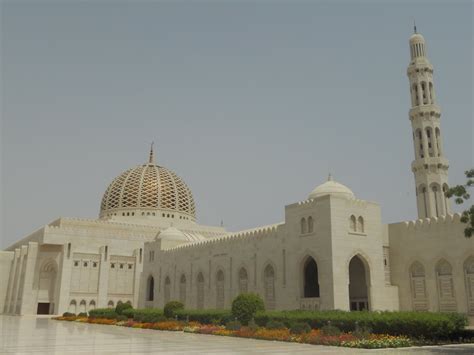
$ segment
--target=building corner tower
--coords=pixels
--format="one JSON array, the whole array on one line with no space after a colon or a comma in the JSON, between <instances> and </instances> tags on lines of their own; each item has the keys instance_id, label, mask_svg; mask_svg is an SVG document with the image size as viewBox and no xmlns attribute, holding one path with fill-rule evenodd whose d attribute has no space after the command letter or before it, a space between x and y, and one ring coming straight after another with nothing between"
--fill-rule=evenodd
<instances>
[{"instance_id":1,"label":"building corner tower","mask_svg":"<svg viewBox=\"0 0 474 355\"><path fill-rule=\"evenodd\" d=\"M412 163L411 167L415 177L418 218L424 218L437 217L449 214L451 211L449 201L445 196L448 186L448 171L449 165L448 161L444 156L440 124L441 111L436 101L433 78L433 67L427 58L425 41L422 35L418 34L415 27L414 33L409 39L411 60L407 70L410 85L411 101L411 108L408 115L412 125L415 158Z\"/></svg>"}]
</instances>

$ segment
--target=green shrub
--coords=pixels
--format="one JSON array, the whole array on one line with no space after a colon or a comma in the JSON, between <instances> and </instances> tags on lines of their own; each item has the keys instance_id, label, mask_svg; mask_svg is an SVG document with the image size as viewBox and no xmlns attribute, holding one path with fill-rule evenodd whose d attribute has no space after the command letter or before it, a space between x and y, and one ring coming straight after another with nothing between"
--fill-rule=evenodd
<instances>
[{"instance_id":1,"label":"green shrub","mask_svg":"<svg viewBox=\"0 0 474 355\"><path fill-rule=\"evenodd\" d=\"M230 312L231 311L225 310L214 310L210 309L202 310L189 310L184 309L175 311L175 315L177 316L179 320L200 322L202 324L215 324L224 325L228 322L235 319Z\"/></svg>"},{"instance_id":2,"label":"green shrub","mask_svg":"<svg viewBox=\"0 0 474 355\"><path fill-rule=\"evenodd\" d=\"M293 334L303 334L308 333L311 331L311 327L307 323L297 322L298 323L294 323L290 328L290 333Z\"/></svg>"},{"instance_id":3,"label":"green shrub","mask_svg":"<svg viewBox=\"0 0 474 355\"><path fill-rule=\"evenodd\" d=\"M265 328L270 329L282 329L286 328L285 324L283 323L284 322L271 320L266 323Z\"/></svg>"},{"instance_id":4,"label":"green shrub","mask_svg":"<svg viewBox=\"0 0 474 355\"><path fill-rule=\"evenodd\" d=\"M127 318L133 318L134 316L135 309L131 308L126 309L122 310L122 315L127 316Z\"/></svg>"},{"instance_id":5,"label":"green shrub","mask_svg":"<svg viewBox=\"0 0 474 355\"><path fill-rule=\"evenodd\" d=\"M467 324L467 319L465 315L453 313L409 312L390 312L386 311L380 312L348 312L334 310L336 311L279 311L257 312L254 319L259 326L265 326L270 320L283 322L287 327L291 327L292 323L299 322L307 323L314 329L320 329L329 323L344 332L351 332L355 331L357 326L364 328L369 328L377 334L403 335L415 338L436 339L454 339L456 333L462 330Z\"/></svg>"},{"instance_id":6,"label":"green shrub","mask_svg":"<svg viewBox=\"0 0 474 355\"><path fill-rule=\"evenodd\" d=\"M242 326L242 324L237 320L233 321L231 321L227 322L225 327L226 327L227 330L231 330L233 331L240 330Z\"/></svg>"},{"instance_id":7,"label":"green shrub","mask_svg":"<svg viewBox=\"0 0 474 355\"><path fill-rule=\"evenodd\" d=\"M89 313L89 318L101 318L112 319L116 319L117 315L117 314L115 311L115 309L103 308L97 308L99 309L91 310Z\"/></svg>"},{"instance_id":8,"label":"green shrub","mask_svg":"<svg viewBox=\"0 0 474 355\"><path fill-rule=\"evenodd\" d=\"M233 300L232 305L232 315L239 320L242 324L246 325L253 318L257 311L264 311L264 303L262 299L259 295L251 293L244 293L239 295Z\"/></svg>"},{"instance_id":9,"label":"green shrub","mask_svg":"<svg viewBox=\"0 0 474 355\"><path fill-rule=\"evenodd\" d=\"M164 308L164 313L165 317L169 318L173 318L175 317L175 313L176 311L184 309L184 304L178 301L171 301L167 303Z\"/></svg>"},{"instance_id":10,"label":"green shrub","mask_svg":"<svg viewBox=\"0 0 474 355\"><path fill-rule=\"evenodd\" d=\"M148 309L135 309L133 312L133 319L138 322L151 323L152 323L163 321L167 319L164 315L163 310L159 309L150 308Z\"/></svg>"},{"instance_id":11,"label":"green shrub","mask_svg":"<svg viewBox=\"0 0 474 355\"><path fill-rule=\"evenodd\" d=\"M323 335L330 336L337 336L341 334L341 330L337 327L333 325L327 324L329 325L322 326L320 330Z\"/></svg>"},{"instance_id":12,"label":"green shrub","mask_svg":"<svg viewBox=\"0 0 474 355\"><path fill-rule=\"evenodd\" d=\"M118 315L122 315L124 310L131 309L133 309L133 306L131 304L127 303L118 302L117 307L116 305L115 311Z\"/></svg>"},{"instance_id":13,"label":"green shrub","mask_svg":"<svg viewBox=\"0 0 474 355\"><path fill-rule=\"evenodd\" d=\"M62 316L65 317L74 317L77 316L73 313L68 312L64 312Z\"/></svg>"},{"instance_id":14,"label":"green shrub","mask_svg":"<svg viewBox=\"0 0 474 355\"><path fill-rule=\"evenodd\" d=\"M81 318L85 317L89 317L88 316L87 312L81 312L76 316L79 317L83 317Z\"/></svg>"},{"instance_id":15,"label":"green shrub","mask_svg":"<svg viewBox=\"0 0 474 355\"><path fill-rule=\"evenodd\" d=\"M116 321L127 321L128 319L128 317L127 316L122 314L123 315L118 315L116 319L118 320Z\"/></svg>"},{"instance_id":16,"label":"green shrub","mask_svg":"<svg viewBox=\"0 0 474 355\"><path fill-rule=\"evenodd\" d=\"M252 318L248 323L248 327L251 331L255 331L258 330L258 326L255 322L254 318Z\"/></svg>"}]
</instances>

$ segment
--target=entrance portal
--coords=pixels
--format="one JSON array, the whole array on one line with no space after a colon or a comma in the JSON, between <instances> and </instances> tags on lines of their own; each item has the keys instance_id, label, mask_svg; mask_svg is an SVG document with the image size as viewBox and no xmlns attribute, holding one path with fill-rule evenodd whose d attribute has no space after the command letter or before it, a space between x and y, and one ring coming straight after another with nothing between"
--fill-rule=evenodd
<instances>
[{"instance_id":1,"label":"entrance portal","mask_svg":"<svg viewBox=\"0 0 474 355\"><path fill-rule=\"evenodd\" d=\"M369 275L369 271L360 257L356 255L351 260L349 264L349 293L350 311L356 311L369 310L368 286L366 281L370 279Z\"/></svg>"},{"instance_id":2,"label":"entrance portal","mask_svg":"<svg viewBox=\"0 0 474 355\"><path fill-rule=\"evenodd\" d=\"M50 314L50 303L38 303L37 310L37 314L41 315L46 314Z\"/></svg>"}]
</instances>

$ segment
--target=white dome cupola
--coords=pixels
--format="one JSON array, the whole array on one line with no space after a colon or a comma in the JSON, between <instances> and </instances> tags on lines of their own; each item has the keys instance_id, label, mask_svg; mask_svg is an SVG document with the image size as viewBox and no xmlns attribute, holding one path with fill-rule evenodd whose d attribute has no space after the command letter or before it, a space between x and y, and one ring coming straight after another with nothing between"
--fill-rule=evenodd
<instances>
[{"instance_id":1,"label":"white dome cupola","mask_svg":"<svg viewBox=\"0 0 474 355\"><path fill-rule=\"evenodd\" d=\"M326 182L318 186L309 194L308 199L315 199L324 196L329 195L347 198L348 199L353 199L356 197L353 193L348 187L333 180L333 179L330 173Z\"/></svg>"}]
</instances>

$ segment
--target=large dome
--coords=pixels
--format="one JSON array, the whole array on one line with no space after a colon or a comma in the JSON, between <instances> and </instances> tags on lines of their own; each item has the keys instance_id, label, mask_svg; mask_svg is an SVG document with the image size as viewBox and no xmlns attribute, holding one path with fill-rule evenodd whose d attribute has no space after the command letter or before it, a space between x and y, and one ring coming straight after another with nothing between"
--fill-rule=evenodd
<instances>
[{"instance_id":1,"label":"large dome","mask_svg":"<svg viewBox=\"0 0 474 355\"><path fill-rule=\"evenodd\" d=\"M351 199L355 198L354 194L348 187L333 180L332 176L329 175L328 179L329 180L315 188L310 194L308 198L313 199L323 196L327 195L331 195L343 197Z\"/></svg>"},{"instance_id":2,"label":"large dome","mask_svg":"<svg viewBox=\"0 0 474 355\"><path fill-rule=\"evenodd\" d=\"M149 163L135 167L124 172L114 179L108 187L102 199L100 211L100 217L125 216L155 216L169 218L186 219L195 220L195 204L191 190L180 177L170 170L154 163L153 150L150 153Z\"/></svg>"}]
</instances>

